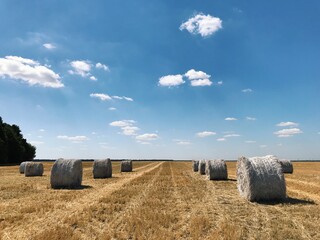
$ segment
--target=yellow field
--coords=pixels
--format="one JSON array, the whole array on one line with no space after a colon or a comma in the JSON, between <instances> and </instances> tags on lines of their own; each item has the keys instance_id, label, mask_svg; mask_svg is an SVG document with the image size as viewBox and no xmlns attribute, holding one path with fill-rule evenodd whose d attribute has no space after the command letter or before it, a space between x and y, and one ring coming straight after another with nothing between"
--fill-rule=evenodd
<instances>
[{"instance_id":1,"label":"yellow field","mask_svg":"<svg viewBox=\"0 0 320 240\"><path fill-rule=\"evenodd\" d=\"M119 162L113 162L113 177L109 179L92 179L92 163L84 163L83 188L78 190L54 190L50 188L50 169L53 163L45 163L45 169L44 176L27 178L18 172L18 166L10 167L0 167L0 239L160 239L320 239L320 163L294 163L294 174L286 176L288 198L285 202L264 204L251 203L240 197L237 190L236 183L235 169L236 163L228 163L229 181L210 181L196 173L192 172L191 162L134 162L134 172L128 173L119 173Z\"/></svg>"}]
</instances>

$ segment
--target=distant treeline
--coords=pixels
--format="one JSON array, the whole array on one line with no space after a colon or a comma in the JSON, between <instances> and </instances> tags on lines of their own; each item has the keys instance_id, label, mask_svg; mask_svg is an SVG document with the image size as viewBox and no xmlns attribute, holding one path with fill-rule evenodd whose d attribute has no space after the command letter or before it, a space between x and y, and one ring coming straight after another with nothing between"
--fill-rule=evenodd
<instances>
[{"instance_id":1,"label":"distant treeline","mask_svg":"<svg viewBox=\"0 0 320 240\"><path fill-rule=\"evenodd\" d=\"M18 163L29 160L33 160L36 154L36 147L27 142L21 133L20 127L14 124L12 125L3 122L2 118L0 116L0 164L7 164Z\"/></svg>"}]
</instances>

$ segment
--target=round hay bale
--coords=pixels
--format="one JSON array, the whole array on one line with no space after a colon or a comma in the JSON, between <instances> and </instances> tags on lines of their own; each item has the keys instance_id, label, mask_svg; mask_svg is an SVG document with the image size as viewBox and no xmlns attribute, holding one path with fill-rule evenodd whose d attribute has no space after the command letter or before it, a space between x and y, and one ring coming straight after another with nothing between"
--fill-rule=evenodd
<instances>
[{"instance_id":1,"label":"round hay bale","mask_svg":"<svg viewBox=\"0 0 320 240\"><path fill-rule=\"evenodd\" d=\"M204 160L200 160L199 163L199 172L201 175L205 175L206 174L205 169L206 171L206 161Z\"/></svg>"},{"instance_id":2,"label":"round hay bale","mask_svg":"<svg viewBox=\"0 0 320 240\"><path fill-rule=\"evenodd\" d=\"M93 167L93 177L96 178L111 178L112 176L112 164L110 159L108 158L109 159L99 160L94 160Z\"/></svg>"},{"instance_id":3,"label":"round hay bale","mask_svg":"<svg viewBox=\"0 0 320 240\"><path fill-rule=\"evenodd\" d=\"M241 196L244 197L250 201L257 201L280 200L286 198L286 185L284 175L280 164L277 159L273 156L266 156L264 157L259 157L249 158L242 157L238 159L237 166L237 186Z\"/></svg>"},{"instance_id":4,"label":"round hay bale","mask_svg":"<svg viewBox=\"0 0 320 240\"><path fill-rule=\"evenodd\" d=\"M121 162L121 172L132 172L132 160L124 160L122 161Z\"/></svg>"},{"instance_id":5,"label":"round hay bale","mask_svg":"<svg viewBox=\"0 0 320 240\"><path fill-rule=\"evenodd\" d=\"M209 180L227 180L228 177L227 166L224 160L208 160L206 164L206 173L208 177Z\"/></svg>"},{"instance_id":6,"label":"round hay bale","mask_svg":"<svg viewBox=\"0 0 320 240\"><path fill-rule=\"evenodd\" d=\"M43 165L42 163L32 162L26 162L25 166L24 173L26 177L35 176L42 176L44 171Z\"/></svg>"},{"instance_id":7,"label":"round hay bale","mask_svg":"<svg viewBox=\"0 0 320 240\"><path fill-rule=\"evenodd\" d=\"M82 161L80 160L66 159L60 159L56 160L51 169L51 178L50 176L51 187L55 189L58 188L69 188L69 189L82 187L81 186L82 180L82 171L83 173L82 165Z\"/></svg>"},{"instance_id":8,"label":"round hay bale","mask_svg":"<svg viewBox=\"0 0 320 240\"><path fill-rule=\"evenodd\" d=\"M193 167L193 171L196 172L200 171L199 170L199 161L197 160L193 160L192 163Z\"/></svg>"},{"instance_id":9,"label":"round hay bale","mask_svg":"<svg viewBox=\"0 0 320 240\"><path fill-rule=\"evenodd\" d=\"M279 162L281 165L283 173L287 173L292 174L293 172L293 165L291 161L289 160L279 160Z\"/></svg>"},{"instance_id":10,"label":"round hay bale","mask_svg":"<svg viewBox=\"0 0 320 240\"><path fill-rule=\"evenodd\" d=\"M19 171L22 175L23 173L24 175L25 169L26 162L27 163L30 161L25 161L21 163L19 167Z\"/></svg>"}]
</instances>

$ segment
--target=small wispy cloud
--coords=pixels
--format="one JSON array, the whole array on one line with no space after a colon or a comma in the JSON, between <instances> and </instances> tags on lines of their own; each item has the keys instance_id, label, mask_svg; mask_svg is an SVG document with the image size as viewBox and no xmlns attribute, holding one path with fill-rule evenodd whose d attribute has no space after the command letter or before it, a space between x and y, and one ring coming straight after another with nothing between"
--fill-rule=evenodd
<instances>
[{"instance_id":1,"label":"small wispy cloud","mask_svg":"<svg viewBox=\"0 0 320 240\"><path fill-rule=\"evenodd\" d=\"M109 125L114 127L118 127L122 130L121 134L128 136L133 136L137 135L137 131L141 130L140 129L133 125L137 122L133 120L121 120L119 121L114 121L109 124Z\"/></svg>"},{"instance_id":2,"label":"small wispy cloud","mask_svg":"<svg viewBox=\"0 0 320 240\"><path fill-rule=\"evenodd\" d=\"M192 143L188 140L175 139L171 140L173 141L178 145L189 145Z\"/></svg>"},{"instance_id":3,"label":"small wispy cloud","mask_svg":"<svg viewBox=\"0 0 320 240\"><path fill-rule=\"evenodd\" d=\"M112 96L111 98L108 94L98 93L93 93L89 95L91 96L89 97L96 98L97 98L101 100L101 101L105 101L112 100Z\"/></svg>"},{"instance_id":4,"label":"small wispy cloud","mask_svg":"<svg viewBox=\"0 0 320 240\"><path fill-rule=\"evenodd\" d=\"M70 72L68 73L72 74L79 75L83 77L87 77L91 76L91 73L90 73L92 65L89 61L85 60L78 60L70 62L70 64L73 69L68 71Z\"/></svg>"},{"instance_id":5,"label":"small wispy cloud","mask_svg":"<svg viewBox=\"0 0 320 240\"><path fill-rule=\"evenodd\" d=\"M44 43L43 46L44 47L47 49L52 50L56 48L56 46L54 44L50 43Z\"/></svg>"},{"instance_id":6,"label":"small wispy cloud","mask_svg":"<svg viewBox=\"0 0 320 240\"><path fill-rule=\"evenodd\" d=\"M256 141L250 140L246 140L245 143L252 144L252 143L256 143Z\"/></svg>"},{"instance_id":7,"label":"small wispy cloud","mask_svg":"<svg viewBox=\"0 0 320 240\"><path fill-rule=\"evenodd\" d=\"M70 136L64 135L60 135L56 137L59 139L61 139L71 141L75 143L82 142L89 140L90 139L85 136Z\"/></svg>"},{"instance_id":8,"label":"small wispy cloud","mask_svg":"<svg viewBox=\"0 0 320 240\"><path fill-rule=\"evenodd\" d=\"M105 71L109 72L110 70L108 66L99 62L98 63L97 62L95 66L97 69L101 69Z\"/></svg>"},{"instance_id":9,"label":"small wispy cloud","mask_svg":"<svg viewBox=\"0 0 320 240\"><path fill-rule=\"evenodd\" d=\"M200 132L196 133L197 136L202 138L211 136L216 135L216 132L208 131L202 131L204 132Z\"/></svg>"},{"instance_id":10,"label":"small wispy cloud","mask_svg":"<svg viewBox=\"0 0 320 240\"><path fill-rule=\"evenodd\" d=\"M249 88L241 90L243 93L249 93L253 92L253 90Z\"/></svg>"},{"instance_id":11,"label":"small wispy cloud","mask_svg":"<svg viewBox=\"0 0 320 240\"><path fill-rule=\"evenodd\" d=\"M217 85L223 85L223 81L219 81L218 80Z\"/></svg>"},{"instance_id":12,"label":"small wispy cloud","mask_svg":"<svg viewBox=\"0 0 320 240\"><path fill-rule=\"evenodd\" d=\"M226 141L226 138L220 138L216 139L218 141L223 142L221 141Z\"/></svg>"},{"instance_id":13,"label":"small wispy cloud","mask_svg":"<svg viewBox=\"0 0 320 240\"><path fill-rule=\"evenodd\" d=\"M143 141L150 141L157 140L159 138L158 134L154 133L147 133L140 135L136 136L136 140Z\"/></svg>"},{"instance_id":14,"label":"small wispy cloud","mask_svg":"<svg viewBox=\"0 0 320 240\"><path fill-rule=\"evenodd\" d=\"M111 96L107 94L101 93L94 93L90 94L90 97L94 98L98 98L103 101L115 99L122 100L124 100L132 102L133 100L132 98L124 96L120 97L121 96Z\"/></svg>"},{"instance_id":15,"label":"small wispy cloud","mask_svg":"<svg viewBox=\"0 0 320 240\"><path fill-rule=\"evenodd\" d=\"M111 111L113 111L118 110L114 107L109 107L108 109Z\"/></svg>"},{"instance_id":16,"label":"small wispy cloud","mask_svg":"<svg viewBox=\"0 0 320 240\"><path fill-rule=\"evenodd\" d=\"M41 145L45 143L42 141L30 141L30 144L33 145Z\"/></svg>"},{"instance_id":17,"label":"small wispy cloud","mask_svg":"<svg viewBox=\"0 0 320 240\"><path fill-rule=\"evenodd\" d=\"M261 145L258 147L263 148L267 148L267 145Z\"/></svg>"},{"instance_id":18,"label":"small wispy cloud","mask_svg":"<svg viewBox=\"0 0 320 240\"><path fill-rule=\"evenodd\" d=\"M248 117L247 115L246 120L253 121L255 121L257 119L253 117Z\"/></svg>"},{"instance_id":19,"label":"small wispy cloud","mask_svg":"<svg viewBox=\"0 0 320 240\"><path fill-rule=\"evenodd\" d=\"M242 135L236 134L227 134L223 136L225 137L224 138L236 137L240 137Z\"/></svg>"},{"instance_id":20,"label":"small wispy cloud","mask_svg":"<svg viewBox=\"0 0 320 240\"><path fill-rule=\"evenodd\" d=\"M276 125L276 126L281 127L292 127L300 125L298 123L287 121L289 122L281 122Z\"/></svg>"},{"instance_id":21,"label":"small wispy cloud","mask_svg":"<svg viewBox=\"0 0 320 240\"><path fill-rule=\"evenodd\" d=\"M283 129L275 132L273 133L279 137L291 137L297 134L299 134L304 133L298 128L290 128L286 129Z\"/></svg>"},{"instance_id":22,"label":"small wispy cloud","mask_svg":"<svg viewBox=\"0 0 320 240\"><path fill-rule=\"evenodd\" d=\"M199 34L203 37L207 37L213 34L222 28L222 21L220 18L209 15L205 15L202 13L200 13L189 19L185 22L181 24L179 28L181 31L185 29L186 30L190 33L193 34Z\"/></svg>"},{"instance_id":23,"label":"small wispy cloud","mask_svg":"<svg viewBox=\"0 0 320 240\"><path fill-rule=\"evenodd\" d=\"M239 119L232 117L228 117L224 119L227 121L237 121Z\"/></svg>"}]
</instances>

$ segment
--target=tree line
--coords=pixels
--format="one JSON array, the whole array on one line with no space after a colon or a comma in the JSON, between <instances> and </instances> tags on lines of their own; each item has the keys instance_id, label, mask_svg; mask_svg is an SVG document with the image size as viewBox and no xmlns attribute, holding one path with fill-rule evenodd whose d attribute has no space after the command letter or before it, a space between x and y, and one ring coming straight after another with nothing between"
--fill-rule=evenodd
<instances>
[{"instance_id":1,"label":"tree line","mask_svg":"<svg viewBox=\"0 0 320 240\"><path fill-rule=\"evenodd\" d=\"M27 142L23 136L19 127L15 124L11 125L3 122L2 118L0 116L0 164L20 163L23 161L34 160L36 153L36 147Z\"/></svg>"}]
</instances>

